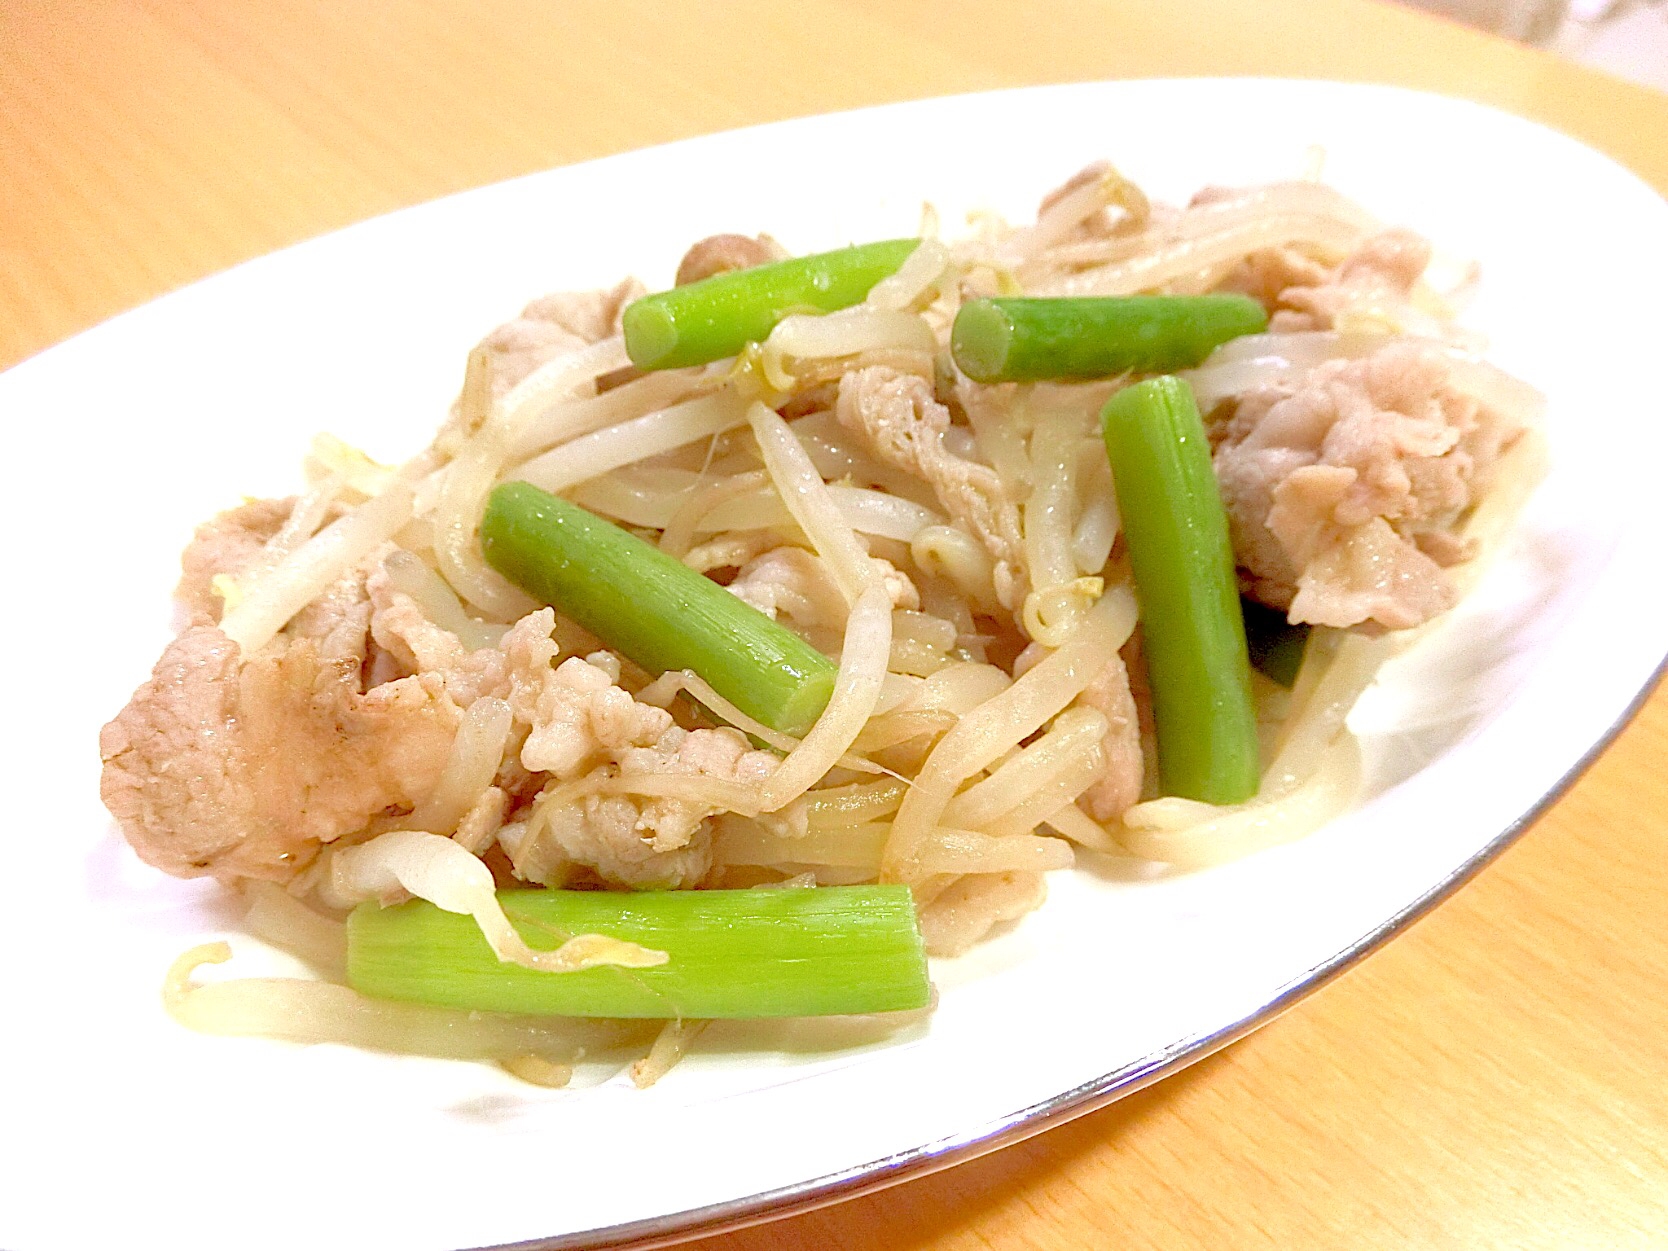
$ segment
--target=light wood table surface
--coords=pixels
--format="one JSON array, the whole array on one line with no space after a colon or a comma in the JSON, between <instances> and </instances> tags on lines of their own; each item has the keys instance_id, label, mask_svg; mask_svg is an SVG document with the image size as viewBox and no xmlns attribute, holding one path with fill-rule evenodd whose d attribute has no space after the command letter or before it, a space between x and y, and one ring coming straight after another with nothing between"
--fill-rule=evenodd
<instances>
[{"instance_id":1,"label":"light wood table surface","mask_svg":"<svg viewBox=\"0 0 1668 1251\"><path fill-rule=\"evenodd\" d=\"M527 171L738 125L887 101L1021 84L1127 76L1261 74L1392 82L1487 101L1569 131L1668 189L1668 98L1374 0L1070 0L1021 6L986 0L746 0L728 5L614 0L79 0L6 0L0 7L0 367L129 307L251 256L387 210ZM1410 932L1261 1032L1150 1090L996 1155L836 1207L699 1243L704 1248L1120 1248L1605 1249L1668 1247L1668 856L1668 696L1659 693L1585 777L1510 852Z\"/></svg>"}]
</instances>

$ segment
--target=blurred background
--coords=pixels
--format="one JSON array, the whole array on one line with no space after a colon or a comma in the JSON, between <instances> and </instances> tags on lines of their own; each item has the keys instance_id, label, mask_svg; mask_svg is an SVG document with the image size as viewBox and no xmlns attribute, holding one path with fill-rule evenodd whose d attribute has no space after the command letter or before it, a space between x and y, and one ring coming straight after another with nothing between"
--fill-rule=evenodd
<instances>
[{"instance_id":1,"label":"blurred background","mask_svg":"<svg viewBox=\"0 0 1668 1251\"><path fill-rule=\"evenodd\" d=\"M1402 0L1406 4L1547 50L1627 79L1662 90L1668 90L1668 3L1663 0Z\"/></svg>"}]
</instances>

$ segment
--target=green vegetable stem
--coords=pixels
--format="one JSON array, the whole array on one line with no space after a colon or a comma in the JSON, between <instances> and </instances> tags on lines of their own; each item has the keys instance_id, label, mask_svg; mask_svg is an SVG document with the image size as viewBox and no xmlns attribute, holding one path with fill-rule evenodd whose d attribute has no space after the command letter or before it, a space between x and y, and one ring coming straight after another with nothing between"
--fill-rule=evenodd
<instances>
[{"instance_id":1,"label":"green vegetable stem","mask_svg":"<svg viewBox=\"0 0 1668 1251\"><path fill-rule=\"evenodd\" d=\"M1192 392L1183 381L1166 375L1121 390L1104 405L1102 424L1136 588L1157 733L1161 785L1165 793L1217 804L1233 804L1252 798L1258 787L1259 755L1245 634L1226 517L1211 464L1209 448Z\"/></svg>"},{"instance_id":2,"label":"green vegetable stem","mask_svg":"<svg viewBox=\"0 0 1668 1251\"><path fill-rule=\"evenodd\" d=\"M952 330L952 353L960 369L976 382L995 382L1104 377L1127 371L1170 371L1198 364L1221 342L1266 329L1267 317L1262 305L1242 295L978 299L961 306Z\"/></svg>"},{"instance_id":3,"label":"green vegetable stem","mask_svg":"<svg viewBox=\"0 0 1668 1251\"><path fill-rule=\"evenodd\" d=\"M534 597L551 605L652 674L690 668L745 713L783 733L800 736L816 721L832 693L837 667L827 656L715 583L623 529L571 503L523 482L498 485L490 496L481 527L482 548L488 563Z\"/></svg>"},{"instance_id":4,"label":"green vegetable stem","mask_svg":"<svg viewBox=\"0 0 1668 1251\"><path fill-rule=\"evenodd\" d=\"M512 890L498 893L506 914L531 946L552 949L578 934L601 933L668 953L667 963L645 969L603 966L558 973L531 970L497 960L471 918L417 900L389 908L361 904L348 920L348 981L365 995L461 1009L549 1015L649 1018L748 1018L880 1012L924 1007L930 995L925 957L910 891L901 885L844 887L643 892Z\"/></svg>"},{"instance_id":5,"label":"green vegetable stem","mask_svg":"<svg viewBox=\"0 0 1668 1251\"><path fill-rule=\"evenodd\" d=\"M876 283L895 272L918 244L918 239L900 239L871 243L719 274L678 288L645 296L628 305L621 317L626 350L634 364L643 369L667 369L703 364L737 354L747 343L763 340L783 317L796 312L833 312L861 302Z\"/></svg>"}]
</instances>

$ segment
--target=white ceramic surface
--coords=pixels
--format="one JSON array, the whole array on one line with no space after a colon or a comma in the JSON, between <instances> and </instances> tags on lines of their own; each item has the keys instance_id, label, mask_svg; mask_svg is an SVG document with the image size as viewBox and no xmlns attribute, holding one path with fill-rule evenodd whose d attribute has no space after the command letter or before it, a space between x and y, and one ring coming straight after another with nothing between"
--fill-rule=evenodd
<instances>
[{"instance_id":1,"label":"white ceramic surface","mask_svg":"<svg viewBox=\"0 0 1668 1251\"><path fill-rule=\"evenodd\" d=\"M7 1010L0 1034L0 1246L16 1251L97 1247L441 1249L676 1231L896 1176L1092 1105L1258 1021L1401 923L1500 843L1611 732L1668 650L1668 614L1655 516L1665 441L1658 363L1668 335L1668 207L1641 182L1567 137L1481 107L1391 89L1249 80L1081 85L926 102L736 132L554 171L397 213L256 261L112 320L0 376L12 471L0 500L11 576L4 630L12 802L0 896ZM1208 872L1166 876L1092 867L1055 876L1047 907L966 958L934 967L943 1002L929 1027L886 1042L820 1052L804 1031L714 1027L694 1056L654 1089L535 1090L485 1066L189 1035L161 1013L160 974L183 947L236 927L213 885L172 881L140 865L118 841L97 799L96 737L166 641L177 555L194 522L248 494L289 492L309 436L326 428L391 460L423 444L455 391L468 345L534 295L637 275L661 285L688 241L715 230L770 231L796 251L912 232L925 199L953 226L974 205L1024 217L1045 189L1103 155L1160 197L1296 174L1313 143L1326 148L1328 181L1485 266L1471 321L1492 336L1494 359L1546 390L1555 464L1501 562L1452 620L1386 673L1355 714L1368 739L1378 795L1311 839Z\"/></svg>"}]
</instances>

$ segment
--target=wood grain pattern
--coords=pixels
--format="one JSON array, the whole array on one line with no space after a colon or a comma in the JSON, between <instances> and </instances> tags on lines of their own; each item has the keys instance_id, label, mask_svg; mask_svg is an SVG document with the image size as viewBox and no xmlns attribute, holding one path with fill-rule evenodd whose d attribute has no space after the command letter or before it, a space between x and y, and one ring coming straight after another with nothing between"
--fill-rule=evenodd
<instances>
[{"instance_id":1,"label":"wood grain pattern","mask_svg":"<svg viewBox=\"0 0 1668 1251\"><path fill-rule=\"evenodd\" d=\"M82 0L8 0L0 9L0 367L94 323L230 264L386 210L539 168L732 126L900 99L1018 84L1123 76L1247 73L1390 81L1490 102L1571 131L1668 189L1668 98L1370 0L1051 1L1022 11L987 0L810 0L701 6L634 0L431 0L394 6L375 0ZM774 1248L1353 1248L1639 1248L1668 1246L1668 908L1668 860L1661 852L1668 801L1668 697L1659 694L1590 772L1512 851L1410 933L1259 1034L1151 1090L1007 1151L875 1196L699 1244L710 1251Z\"/></svg>"}]
</instances>

